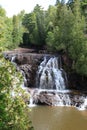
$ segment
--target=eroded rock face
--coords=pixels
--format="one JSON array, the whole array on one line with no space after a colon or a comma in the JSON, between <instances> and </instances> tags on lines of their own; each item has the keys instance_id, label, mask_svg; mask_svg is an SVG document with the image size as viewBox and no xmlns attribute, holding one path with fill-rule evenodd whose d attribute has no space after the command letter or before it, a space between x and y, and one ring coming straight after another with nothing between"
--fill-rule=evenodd
<instances>
[{"instance_id":1,"label":"eroded rock face","mask_svg":"<svg viewBox=\"0 0 87 130\"><path fill-rule=\"evenodd\" d=\"M62 92L58 92L54 91L52 92L45 90L46 91L42 90L41 92L38 92L36 89L32 96L33 98L33 103L41 105L57 106L73 106L79 108L79 109L83 107L82 106L83 104L85 110L87 106L87 104L85 105L84 106L85 102L84 104L86 98L86 94L83 94L77 91L76 93L76 91L64 92L66 93Z\"/></svg>"},{"instance_id":2,"label":"eroded rock face","mask_svg":"<svg viewBox=\"0 0 87 130\"><path fill-rule=\"evenodd\" d=\"M28 51L33 52L29 50L31 49L27 50L29 49L24 49L26 50L18 50L20 51L16 50L7 52L4 52L4 57L14 63L15 63L16 66L18 70L21 70L24 77L24 85L27 87L35 87L36 77L36 73L39 65L42 60L43 60L44 56L48 56L48 57L51 55L47 54L42 54L32 53L28 53L30 52Z\"/></svg>"},{"instance_id":3,"label":"eroded rock face","mask_svg":"<svg viewBox=\"0 0 87 130\"><path fill-rule=\"evenodd\" d=\"M27 49L23 48L20 48L16 49L12 51L4 52L4 57L9 60L11 61L13 56L14 57L16 57L12 59L14 59L13 62L17 62L16 63L25 73L26 78L27 76L27 81L25 81L25 85L31 87L29 86L34 86L35 78L34 78L36 75L35 71L36 73L38 66L43 59L43 58L46 54L45 55L46 51L38 51L38 54L37 51L34 49ZM69 58L66 53L62 54L60 52L62 59L61 57L62 61L62 64L67 73L68 85L66 83L66 85L68 89L72 89L84 91L87 91L87 77L84 76L84 77L72 71L72 60L70 59ZM29 76L30 80L28 78ZM31 84L30 82L31 79ZM28 74L29 73L31 74Z\"/></svg>"},{"instance_id":4,"label":"eroded rock face","mask_svg":"<svg viewBox=\"0 0 87 130\"><path fill-rule=\"evenodd\" d=\"M18 70L21 70L24 77L24 82L25 86L31 88L35 88L36 78L36 73L38 69L38 67L41 62L45 56L48 56L48 58L52 56L52 55L43 54L31 53L33 51L25 50L15 50L17 51L4 52L4 57L9 60L15 64ZM45 90L33 89L33 91L32 93L32 89L28 91L30 92L28 93L30 93L33 100L33 103L42 105L57 106L74 106L79 108L82 107L82 104L85 104L85 99L87 99L87 94L82 94L74 91L70 92L71 91L67 92L63 92L51 91L46 90L45 92ZM84 106L87 107L87 105ZM66 58L65 59L66 61ZM66 62L67 64L67 61Z\"/></svg>"}]
</instances>

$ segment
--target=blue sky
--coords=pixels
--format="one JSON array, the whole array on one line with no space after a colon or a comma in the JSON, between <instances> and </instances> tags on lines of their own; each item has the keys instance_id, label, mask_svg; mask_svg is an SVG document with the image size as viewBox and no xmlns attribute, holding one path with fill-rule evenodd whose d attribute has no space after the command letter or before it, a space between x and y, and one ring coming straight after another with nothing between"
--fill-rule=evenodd
<instances>
[{"instance_id":1,"label":"blue sky","mask_svg":"<svg viewBox=\"0 0 87 130\"><path fill-rule=\"evenodd\" d=\"M24 9L26 13L28 13L32 11L36 4L42 5L41 6L45 9L47 9L49 5L55 5L56 1L57 0L0 0L0 5L6 10L8 18L9 17L10 17L15 14L17 14L22 10Z\"/></svg>"}]
</instances>

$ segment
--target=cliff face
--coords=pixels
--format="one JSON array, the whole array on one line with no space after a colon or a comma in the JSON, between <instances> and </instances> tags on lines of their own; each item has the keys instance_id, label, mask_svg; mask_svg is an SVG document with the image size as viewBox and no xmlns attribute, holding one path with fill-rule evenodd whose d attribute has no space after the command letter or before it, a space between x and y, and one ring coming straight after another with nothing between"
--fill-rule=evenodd
<instances>
[{"instance_id":1,"label":"cliff face","mask_svg":"<svg viewBox=\"0 0 87 130\"><path fill-rule=\"evenodd\" d=\"M81 74L76 73L76 71L72 69L73 67L72 68L73 64L72 60L66 55L68 54L64 54L60 55L62 56L62 61L63 67L67 74L68 82L69 85L67 86L71 89L79 90L83 91L81 90L86 91L87 91L87 77L85 76L79 75Z\"/></svg>"},{"instance_id":2,"label":"cliff face","mask_svg":"<svg viewBox=\"0 0 87 130\"><path fill-rule=\"evenodd\" d=\"M73 106L78 108L87 109L87 86L86 88L87 83L87 79L85 76L84 78L79 75L77 75L72 69L71 71L72 66L72 62L68 57L66 54L61 55L60 65L62 60L62 68L66 71L67 75L68 81L67 89L65 89L61 91L57 91L57 88L56 91L53 89L43 89L41 90L37 88L35 88L36 86L36 79L38 67L43 60L46 55L47 61L53 57L55 56L51 54L40 53L36 53L35 51L27 49L19 49L17 50L6 52L3 53L5 58L9 60L16 66L17 70L21 70L24 78L24 83L26 87L28 87L27 89L31 96L30 104L31 104L31 100L34 104L46 105L53 106ZM51 64L53 66L52 62L51 61L49 65L48 63L48 67ZM47 77L47 74L45 70L46 75ZM81 90L81 91L81 93L80 91L77 90ZM59 75L56 76L59 77ZM48 80L47 78L46 82ZM85 94L84 91L82 91L85 90ZM58 56L60 55L55 55ZM62 70L63 72L63 69L61 69ZM53 74L52 72L51 74ZM40 74L39 76L41 76ZM68 88L68 92L67 90ZM45 63L46 65L46 62ZM58 66L57 67L58 69ZM57 80L58 82L58 79ZM60 83L60 80L59 81ZM48 87L48 84L47 85ZM59 84L58 85L59 87ZM62 85L63 87L63 84ZM71 89L73 90L70 90Z\"/></svg>"},{"instance_id":3,"label":"cliff face","mask_svg":"<svg viewBox=\"0 0 87 130\"><path fill-rule=\"evenodd\" d=\"M25 86L30 87L35 87L36 77L36 73L39 65L43 59L45 55L46 56L50 57L53 55L51 54L44 54L47 52L43 51L39 51L38 53L33 49L22 49L21 48L11 51L4 52L4 57L12 62L15 62L19 69L22 71L25 78L24 82L25 84ZM87 77L84 77L76 73L71 69L72 67L72 62L68 57L66 54L60 54L62 58L62 65L67 74L68 82L68 88L71 89L79 90L83 90L87 91Z\"/></svg>"},{"instance_id":4,"label":"cliff face","mask_svg":"<svg viewBox=\"0 0 87 130\"><path fill-rule=\"evenodd\" d=\"M37 54L34 50L28 49L18 49L16 50L4 52L4 57L14 63L15 63L16 66L18 70L21 70L24 77L24 82L25 86L30 87L35 87L36 78L36 74L38 67L42 60L43 60L44 56L46 56L50 57L52 55L48 54L39 54L39 53Z\"/></svg>"}]
</instances>

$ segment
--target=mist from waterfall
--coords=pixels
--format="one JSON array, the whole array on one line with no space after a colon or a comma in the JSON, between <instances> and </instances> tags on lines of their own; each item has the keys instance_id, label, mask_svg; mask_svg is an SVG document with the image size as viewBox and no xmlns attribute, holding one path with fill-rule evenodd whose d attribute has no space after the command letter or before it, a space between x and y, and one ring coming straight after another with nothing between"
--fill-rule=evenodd
<instances>
[{"instance_id":1,"label":"mist from waterfall","mask_svg":"<svg viewBox=\"0 0 87 130\"><path fill-rule=\"evenodd\" d=\"M38 88L43 89L49 89L64 90L66 88L65 83L66 77L65 79L63 78L67 76L65 76L65 73L63 73L63 68L62 70L61 66L60 62L61 64L60 59L61 58L56 57L52 57L49 59L46 58L48 57L44 57L44 59L41 63L38 68L36 80L36 84Z\"/></svg>"}]
</instances>

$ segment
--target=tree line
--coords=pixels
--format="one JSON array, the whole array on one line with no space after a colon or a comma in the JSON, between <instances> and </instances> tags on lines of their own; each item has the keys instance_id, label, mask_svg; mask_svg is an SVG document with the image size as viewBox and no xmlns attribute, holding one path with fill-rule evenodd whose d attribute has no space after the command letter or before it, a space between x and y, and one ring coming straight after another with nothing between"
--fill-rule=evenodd
<instances>
[{"instance_id":1,"label":"tree line","mask_svg":"<svg viewBox=\"0 0 87 130\"><path fill-rule=\"evenodd\" d=\"M10 49L11 48L15 48L19 46L20 44L26 46L34 46L47 49L47 50L57 52L57 51L61 51L66 52L73 62L72 67L76 72L81 74L87 76L87 55L86 57L87 49L87 1L85 0L68 0L67 4L64 0L56 0L56 4L53 6L49 6L48 10L44 10L41 6L37 4L34 8L32 12L26 14L24 10L22 11L17 15L15 15L11 18L6 17L6 13L4 9L0 6L0 46L3 46Z\"/></svg>"}]
</instances>

